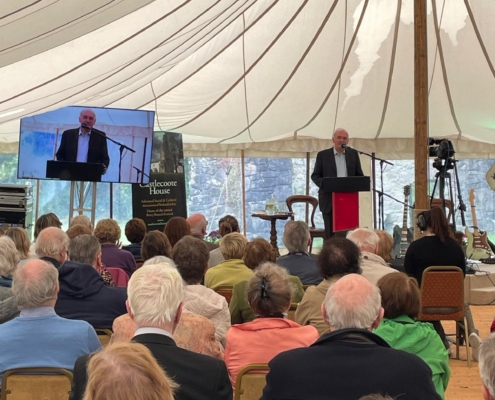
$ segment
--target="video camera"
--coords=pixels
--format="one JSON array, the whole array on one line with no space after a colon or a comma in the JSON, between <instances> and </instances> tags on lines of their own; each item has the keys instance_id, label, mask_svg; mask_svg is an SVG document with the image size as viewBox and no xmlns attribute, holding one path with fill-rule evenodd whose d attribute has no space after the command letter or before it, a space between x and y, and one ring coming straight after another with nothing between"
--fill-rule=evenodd
<instances>
[{"instance_id":1,"label":"video camera","mask_svg":"<svg viewBox=\"0 0 495 400\"><path fill-rule=\"evenodd\" d=\"M429 157L435 157L442 160L447 160L455 154L455 150L451 141L447 139L437 139L429 138Z\"/></svg>"}]
</instances>

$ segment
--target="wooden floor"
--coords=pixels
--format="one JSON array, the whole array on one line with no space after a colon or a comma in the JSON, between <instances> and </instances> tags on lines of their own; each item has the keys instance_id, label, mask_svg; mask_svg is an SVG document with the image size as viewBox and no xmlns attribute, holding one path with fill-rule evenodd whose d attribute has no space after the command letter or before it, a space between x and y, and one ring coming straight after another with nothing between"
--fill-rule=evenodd
<instances>
[{"instance_id":1,"label":"wooden floor","mask_svg":"<svg viewBox=\"0 0 495 400\"><path fill-rule=\"evenodd\" d=\"M478 363L472 362L470 370L467 365L465 348L461 348L460 353L460 360L451 358L450 362L451 370L451 378L446 393L446 400L482 400L483 398L481 391L481 380L479 374ZM486 338L489 334L490 326L495 315L495 306L471 306L476 328L478 329L482 339ZM456 331L453 323L448 322L443 324L445 329L446 333L452 333ZM452 344L452 351L455 356L455 346Z\"/></svg>"}]
</instances>

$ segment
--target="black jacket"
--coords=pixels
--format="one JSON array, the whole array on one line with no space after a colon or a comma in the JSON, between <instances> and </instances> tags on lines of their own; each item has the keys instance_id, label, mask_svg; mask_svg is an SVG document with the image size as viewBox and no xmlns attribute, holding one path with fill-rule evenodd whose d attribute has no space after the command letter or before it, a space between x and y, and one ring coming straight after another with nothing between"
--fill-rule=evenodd
<instances>
[{"instance_id":1,"label":"black jacket","mask_svg":"<svg viewBox=\"0 0 495 400\"><path fill-rule=\"evenodd\" d=\"M76 162L77 158L79 128L63 131L61 143L56 155L58 161L69 161ZM90 163L99 163L103 164L108 168L110 161L107 146L107 139L97 133L93 132L90 135L87 162Z\"/></svg>"},{"instance_id":2,"label":"black jacket","mask_svg":"<svg viewBox=\"0 0 495 400\"><path fill-rule=\"evenodd\" d=\"M225 363L221 360L209 356L196 353L177 347L173 339L167 336L158 334L144 334L133 337L133 341L145 345L151 352L170 378L180 385L174 396L175 400L232 400L232 389ZM78 358L75 364L73 374L73 385L70 400L82 400L87 381L86 367L89 355Z\"/></svg>"},{"instance_id":3,"label":"black jacket","mask_svg":"<svg viewBox=\"0 0 495 400\"><path fill-rule=\"evenodd\" d=\"M104 328L111 329L114 319L127 312L125 304L127 297L127 292L126 288L109 287L105 285L101 276L91 265L79 263L74 261L66 261L58 268L60 289L57 302L55 306L55 310L58 315L64 318L82 320L86 321L96 328Z\"/></svg>"},{"instance_id":4,"label":"black jacket","mask_svg":"<svg viewBox=\"0 0 495 400\"><path fill-rule=\"evenodd\" d=\"M403 400L440 400L432 381L432 373L427 364L415 355L393 349L380 337L366 330L346 329L325 334L310 347L286 351L273 358L269 364L270 370L261 400L285 399L312 400L356 400L363 396L371 394L380 394Z\"/></svg>"},{"instance_id":5,"label":"black jacket","mask_svg":"<svg viewBox=\"0 0 495 400\"><path fill-rule=\"evenodd\" d=\"M332 206L332 193L324 193L322 190L322 182L324 177L337 177L337 170L334 152L334 147L318 152L313 172L311 176L312 181L320 188L319 193L319 206L322 213L330 213ZM345 154L347 170L347 176L364 176L362 171L358 152L351 148L345 148Z\"/></svg>"}]
</instances>

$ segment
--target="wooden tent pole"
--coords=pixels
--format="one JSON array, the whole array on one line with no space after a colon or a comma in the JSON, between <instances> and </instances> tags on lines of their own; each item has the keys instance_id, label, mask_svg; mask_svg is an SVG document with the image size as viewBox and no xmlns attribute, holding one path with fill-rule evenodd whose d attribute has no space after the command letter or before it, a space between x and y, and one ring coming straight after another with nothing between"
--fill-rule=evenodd
<instances>
[{"instance_id":1,"label":"wooden tent pole","mask_svg":"<svg viewBox=\"0 0 495 400\"><path fill-rule=\"evenodd\" d=\"M427 42L427 25L426 0L414 0L414 102L415 106L414 111L414 131L415 167L415 215L414 226L415 224L416 216L418 212L428 209L427 179L428 163L428 75ZM418 235L419 230L415 229Z\"/></svg>"}]
</instances>

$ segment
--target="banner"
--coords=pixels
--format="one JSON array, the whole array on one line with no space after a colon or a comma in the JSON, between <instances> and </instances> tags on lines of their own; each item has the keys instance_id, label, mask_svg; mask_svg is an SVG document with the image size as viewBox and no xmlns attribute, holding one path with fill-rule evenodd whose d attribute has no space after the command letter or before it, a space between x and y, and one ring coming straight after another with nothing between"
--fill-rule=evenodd
<instances>
[{"instance_id":1,"label":"banner","mask_svg":"<svg viewBox=\"0 0 495 400\"><path fill-rule=\"evenodd\" d=\"M184 163L182 139L182 135L178 133L166 132L154 132L152 154L150 180L148 184L133 184L132 189L133 217L143 219L149 230L162 230L169 219L175 216L187 217L186 196L184 170Z\"/></svg>"}]
</instances>

